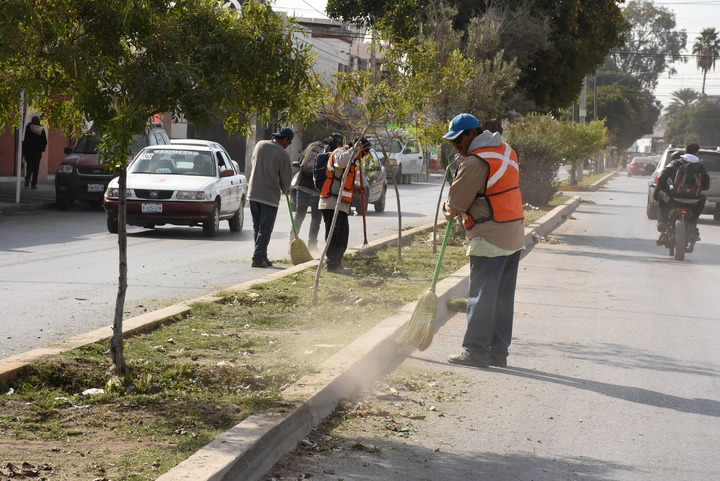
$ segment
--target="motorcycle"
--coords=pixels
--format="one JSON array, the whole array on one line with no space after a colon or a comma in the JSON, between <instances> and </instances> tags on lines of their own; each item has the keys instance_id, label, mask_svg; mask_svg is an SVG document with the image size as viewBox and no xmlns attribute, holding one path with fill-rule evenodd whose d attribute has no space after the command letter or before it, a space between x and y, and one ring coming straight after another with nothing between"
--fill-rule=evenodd
<instances>
[{"instance_id":1,"label":"motorcycle","mask_svg":"<svg viewBox=\"0 0 720 481\"><path fill-rule=\"evenodd\" d=\"M685 253L693 253L694 246L698 239L698 230L692 222L692 215L691 209L681 206L671 208L669 213L665 231L665 245L669 251L669 255L674 257L675 260L682 261L685 257Z\"/></svg>"}]
</instances>

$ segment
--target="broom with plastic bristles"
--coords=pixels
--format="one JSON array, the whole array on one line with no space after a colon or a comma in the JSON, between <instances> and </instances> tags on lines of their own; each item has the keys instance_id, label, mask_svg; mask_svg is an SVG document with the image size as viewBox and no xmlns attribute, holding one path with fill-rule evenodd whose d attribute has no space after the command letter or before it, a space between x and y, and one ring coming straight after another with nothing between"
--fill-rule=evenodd
<instances>
[{"instance_id":1,"label":"broom with plastic bristles","mask_svg":"<svg viewBox=\"0 0 720 481\"><path fill-rule=\"evenodd\" d=\"M293 265L298 265L313 260L313 257L309 251L305 243L300 239L295 225L291 202L289 196L286 195L287 202L290 213L290 217L293 229L294 237L291 243L290 250L290 254Z\"/></svg>"},{"instance_id":2,"label":"broom with plastic bristles","mask_svg":"<svg viewBox=\"0 0 720 481\"><path fill-rule=\"evenodd\" d=\"M454 218L448 221L443 241L435 269L434 274L430 288L419 299L411 317L397 341L401 345L412 346L422 351L426 349L431 343L434 335L437 310L438 298L435 292L436 285L438 280L443 257L449 240Z\"/></svg>"}]
</instances>

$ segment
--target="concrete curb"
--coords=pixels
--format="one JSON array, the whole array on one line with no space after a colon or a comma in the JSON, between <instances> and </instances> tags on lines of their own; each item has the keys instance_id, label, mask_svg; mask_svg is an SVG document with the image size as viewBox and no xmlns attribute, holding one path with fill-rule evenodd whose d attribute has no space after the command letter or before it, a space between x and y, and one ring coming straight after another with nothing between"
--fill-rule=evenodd
<instances>
[{"instance_id":1,"label":"concrete curb","mask_svg":"<svg viewBox=\"0 0 720 481\"><path fill-rule=\"evenodd\" d=\"M394 315L384 320L323 363L318 374L302 378L283 392L283 396L288 402L295 403L296 407L290 414L283 417L272 415L253 415L226 432L219 435L208 445L157 479L157 481L177 481L184 480L203 481L256 480L263 476L283 454L294 448L306 435L334 410L339 401L365 389L382 376L397 367L414 350L397 346L395 340L415 309L416 301L404 306ZM314 261L269 273L262 278L229 287L220 291L129 319L124 321L124 332L126 336L151 329L188 313L195 302L219 302L226 292L243 290L257 284L264 283L316 266L318 261ZM112 334L112 327L105 327L52 345L0 360L0 382L8 383L32 362L45 355L56 354L89 344L109 339ZM574 197L526 228L524 257L537 242L561 224L580 203L580 197ZM438 304L436 329L440 328L451 316L446 305L446 300L466 296L469 264L437 283ZM432 228L432 224L404 231L403 240ZM373 241L372 246L397 245L396 235Z\"/></svg>"},{"instance_id":2,"label":"concrete curb","mask_svg":"<svg viewBox=\"0 0 720 481\"><path fill-rule=\"evenodd\" d=\"M45 202L24 204L12 204L0 205L0 216L6 216L14 214L19 212L23 212L41 210L55 209L57 204L53 201L49 201Z\"/></svg>"}]
</instances>

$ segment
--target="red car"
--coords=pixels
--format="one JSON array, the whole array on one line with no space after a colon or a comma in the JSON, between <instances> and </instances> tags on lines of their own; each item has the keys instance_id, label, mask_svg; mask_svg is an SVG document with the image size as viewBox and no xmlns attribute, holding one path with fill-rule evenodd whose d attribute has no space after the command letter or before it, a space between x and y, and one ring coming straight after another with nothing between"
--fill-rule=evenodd
<instances>
[{"instance_id":1,"label":"red car","mask_svg":"<svg viewBox=\"0 0 720 481\"><path fill-rule=\"evenodd\" d=\"M658 159L659 161L659 156L640 156L638 157L634 157L627 165L627 174L630 178L633 175L649 175L652 173L645 170L646 165L651 163L657 165Z\"/></svg>"}]
</instances>

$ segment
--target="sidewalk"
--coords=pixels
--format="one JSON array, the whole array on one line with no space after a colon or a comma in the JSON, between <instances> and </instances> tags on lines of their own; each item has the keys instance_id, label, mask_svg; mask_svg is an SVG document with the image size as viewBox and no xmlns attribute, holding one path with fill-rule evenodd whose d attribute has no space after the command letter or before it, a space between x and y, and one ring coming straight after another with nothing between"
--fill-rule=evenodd
<instances>
[{"instance_id":1,"label":"sidewalk","mask_svg":"<svg viewBox=\"0 0 720 481\"><path fill-rule=\"evenodd\" d=\"M24 185L24 179L21 177L20 186L20 202L17 204L17 186L16 177L0 177L0 216L10 215L18 212L47 209L51 209L55 208L55 199L54 176L50 175L47 179L38 181L37 189L26 188Z\"/></svg>"}]
</instances>

